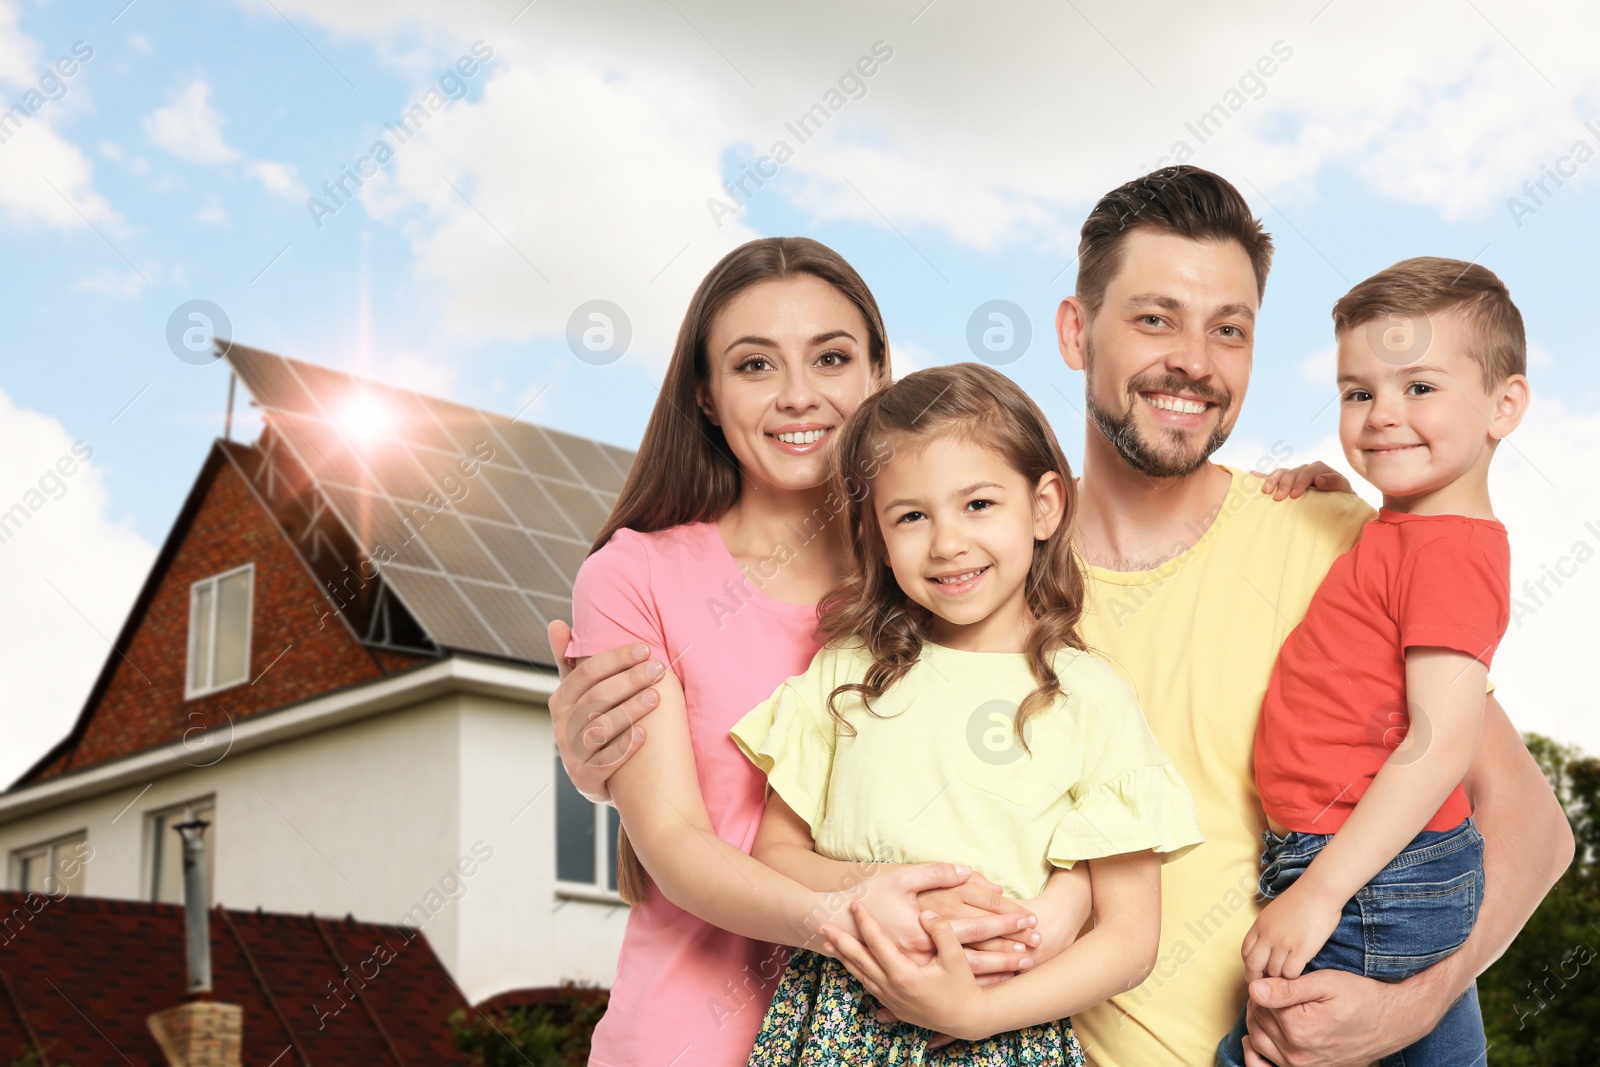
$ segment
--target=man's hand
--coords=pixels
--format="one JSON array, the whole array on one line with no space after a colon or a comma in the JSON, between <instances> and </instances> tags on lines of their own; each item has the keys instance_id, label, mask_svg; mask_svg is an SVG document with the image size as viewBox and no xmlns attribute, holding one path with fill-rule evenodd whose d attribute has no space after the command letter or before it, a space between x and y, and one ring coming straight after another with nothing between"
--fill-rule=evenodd
<instances>
[{"instance_id":1,"label":"man's hand","mask_svg":"<svg viewBox=\"0 0 1600 1067\"><path fill-rule=\"evenodd\" d=\"M657 660L643 662L650 652L645 644L624 645L587 658L576 665L562 654L572 637L569 625L559 620L550 623L547 634L562 680L548 701L553 730L564 768L580 793L595 803L610 803L608 780L645 739L645 729L636 723L656 708L660 696L651 686L660 680L666 667Z\"/></svg>"},{"instance_id":2,"label":"man's hand","mask_svg":"<svg viewBox=\"0 0 1600 1067\"><path fill-rule=\"evenodd\" d=\"M1241 950L1248 980L1267 977L1299 978L1310 961L1325 944L1336 928L1341 916L1343 903L1327 896L1308 883L1309 872L1264 907L1244 939Z\"/></svg>"},{"instance_id":3,"label":"man's hand","mask_svg":"<svg viewBox=\"0 0 1600 1067\"><path fill-rule=\"evenodd\" d=\"M1340 473L1321 461L1316 461L1298 467L1277 469L1269 473L1251 471L1264 479L1261 492L1272 495L1275 500L1301 497L1309 487L1328 492L1354 493L1353 488L1347 479Z\"/></svg>"},{"instance_id":4,"label":"man's hand","mask_svg":"<svg viewBox=\"0 0 1600 1067\"><path fill-rule=\"evenodd\" d=\"M1432 1030L1439 1017L1426 1009L1416 983L1427 971L1403 982L1388 984L1343 971L1328 969L1309 972L1297 979L1263 978L1249 983L1245 1067L1364 1067L1414 1042Z\"/></svg>"}]
</instances>

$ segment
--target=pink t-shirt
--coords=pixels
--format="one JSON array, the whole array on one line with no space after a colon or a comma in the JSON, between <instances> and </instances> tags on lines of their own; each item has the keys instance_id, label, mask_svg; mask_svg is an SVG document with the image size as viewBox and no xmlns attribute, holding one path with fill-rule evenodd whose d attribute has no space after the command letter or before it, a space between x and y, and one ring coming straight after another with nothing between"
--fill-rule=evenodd
<instances>
[{"instance_id":1,"label":"pink t-shirt","mask_svg":"<svg viewBox=\"0 0 1600 1067\"><path fill-rule=\"evenodd\" d=\"M778 602L754 587L727 549L714 522L687 524L650 534L621 529L580 567L573 592L573 637L565 655L586 657L632 641L642 642L681 679L699 784L710 819L718 837L749 853L764 810L765 779L728 736L733 725L789 677L803 673L818 650L815 606ZM590 1067L733 1067L746 1063L788 951L721 930L674 906L651 882L646 899L630 911L608 1009L594 1031Z\"/></svg>"}]
</instances>

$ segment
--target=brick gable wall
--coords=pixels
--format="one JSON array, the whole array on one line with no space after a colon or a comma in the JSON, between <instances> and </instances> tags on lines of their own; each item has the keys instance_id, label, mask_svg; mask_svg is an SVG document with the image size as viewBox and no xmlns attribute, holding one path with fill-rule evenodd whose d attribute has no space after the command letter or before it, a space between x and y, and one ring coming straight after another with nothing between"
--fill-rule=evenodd
<instances>
[{"instance_id":1,"label":"brick gable wall","mask_svg":"<svg viewBox=\"0 0 1600 1067\"><path fill-rule=\"evenodd\" d=\"M326 611L328 603L307 569L233 463L223 462L129 643L117 657L113 673L77 744L32 776L33 782L163 745L183 747L186 730L225 730L228 723L429 661L423 657L370 650L358 643L344 624ZM187 702L184 698L191 583L250 562L255 563L250 651L250 681ZM216 759L220 748L190 748L189 759L202 764Z\"/></svg>"}]
</instances>

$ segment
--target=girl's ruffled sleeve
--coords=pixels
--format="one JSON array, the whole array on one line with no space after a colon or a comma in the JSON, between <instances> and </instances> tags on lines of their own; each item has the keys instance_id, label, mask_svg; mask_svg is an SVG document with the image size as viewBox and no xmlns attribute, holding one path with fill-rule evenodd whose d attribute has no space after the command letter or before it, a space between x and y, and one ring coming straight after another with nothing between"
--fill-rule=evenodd
<instances>
[{"instance_id":1,"label":"girl's ruffled sleeve","mask_svg":"<svg viewBox=\"0 0 1600 1067\"><path fill-rule=\"evenodd\" d=\"M769 787L806 821L815 836L826 813L826 800L835 747L835 723L826 706L832 672L825 668L831 653L825 649L816 656L806 673L789 679L777 687L773 695L746 714L729 733L742 752L767 775Z\"/></svg>"},{"instance_id":2,"label":"girl's ruffled sleeve","mask_svg":"<svg viewBox=\"0 0 1600 1067\"><path fill-rule=\"evenodd\" d=\"M1204 840L1189 789L1152 734L1132 689L1110 665L1086 655L1090 669L1063 674L1062 684L1081 704L1078 717L1084 762L1077 784L1068 791L1073 803L1056 828L1047 856L1055 866L1070 867L1078 860L1149 850L1159 853L1164 863L1179 857Z\"/></svg>"}]
</instances>

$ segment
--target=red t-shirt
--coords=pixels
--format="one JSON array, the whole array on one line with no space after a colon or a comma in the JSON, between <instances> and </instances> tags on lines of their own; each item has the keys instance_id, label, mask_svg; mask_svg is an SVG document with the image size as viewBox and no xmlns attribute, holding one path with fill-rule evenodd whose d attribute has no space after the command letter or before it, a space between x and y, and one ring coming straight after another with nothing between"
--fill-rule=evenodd
<instances>
[{"instance_id":1,"label":"red t-shirt","mask_svg":"<svg viewBox=\"0 0 1600 1067\"><path fill-rule=\"evenodd\" d=\"M1358 544L1334 562L1300 622L1281 647L1264 701L1255 739L1255 777L1265 812L1291 831L1336 833L1411 725L1406 700L1404 652L1410 647L1442 647L1468 653L1487 665L1509 622L1509 547L1505 527L1497 521L1450 515L1410 515L1385 508L1363 528ZM1458 784L1424 829L1449 830L1472 813L1464 792Z\"/></svg>"}]
</instances>

